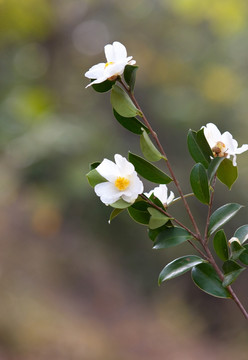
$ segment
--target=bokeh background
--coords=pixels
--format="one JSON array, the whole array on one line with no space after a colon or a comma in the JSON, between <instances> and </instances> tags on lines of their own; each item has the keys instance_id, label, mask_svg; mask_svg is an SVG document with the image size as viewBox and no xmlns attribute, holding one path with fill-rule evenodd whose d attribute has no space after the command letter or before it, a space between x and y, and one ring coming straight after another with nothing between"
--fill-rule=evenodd
<instances>
[{"instance_id":1,"label":"bokeh background","mask_svg":"<svg viewBox=\"0 0 248 360\"><path fill-rule=\"evenodd\" d=\"M118 39L125 45L140 67L137 75L136 96L161 138L185 193L189 191L188 175L193 163L187 151L186 135L189 128L197 130L208 122L216 123L222 132L229 130L241 144L248 142L248 4L246 0L37 0L0 0L0 148L0 356L0 360L48 360L52 359L81 360L215 359L247 359L248 337L247 325L237 307L229 300L216 299L203 293L194 286L188 273L158 288L157 277L163 266L175 257L194 252L186 245L167 251L154 251L143 226L133 223L125 213L108 225L110 209L102 204L88 185L85 175L91 162L113 157L116 152L126 156L129 150L140 154L137 137L119 126L114 120L109 100L109 93L99 95L90 88L85 90L88 81L83 75L91 65L104 61L103 46ZM238 158L240 176L231 193L222 185L218 184L215 208L227 202L248 203L247 182L247 153ZM247 223L248 213L247 207L225 229L230 238L238 226ZM244 304L248 306L246 274L242 274L234 286ZM191 199L189 201L201 227L207 209ZM172 210L187 224L188 219L178 203ZM146 186L146 191L151 190L152 184Z\"/></svg>"}]
</instances>

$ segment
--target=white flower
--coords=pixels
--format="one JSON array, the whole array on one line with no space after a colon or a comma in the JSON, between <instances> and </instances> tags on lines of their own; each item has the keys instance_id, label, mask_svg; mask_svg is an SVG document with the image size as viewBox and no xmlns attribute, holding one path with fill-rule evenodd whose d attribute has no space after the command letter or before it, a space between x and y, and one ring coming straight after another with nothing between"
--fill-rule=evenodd
<instances>
[{"instance_id":1,"label":"white flower","mask_svg":"<svg viewBox=\"0 0 248 360\"><path fill-rule=\"evenodd\" d=\"M100 63L92 67L85 73L85 77L92 79L96 79L86 86L86 88L91 85L96 84L103 82L108 79L113 80L124 72L124 69L127 64L133 65L137 62L135 60L131 60L132 56L127 57L127 51L124 45L119 42L115 41L113 45L109 44L104 47L104 50L107 61L106 63Z\"/></svg>"},{"instance_id":2,"label":"white flower","mask_svg":"<svg viewBox=\"0 0 248 360\"><path fill-rule=\"evenodd\" d=\"M143 184L138 177L133 165L125 158L118 154L116 154L114 158L115 158L115 163L105 158L100 165L96 168L97 172L107 180L107 182L100 183L96 185L94 189L96 193L100 198L103 203L107 205L112 204L117 201L121 199L129 203L133 203L136 199L143 191Z\"/></svg>"},{"instance_id":3,"label":"white flower","mask_svg":"<svg viewBox=\"0 0 248 360\"><path fill-rule=\"evenodd\" d=\"M226 131L222 135L221 133L217 127L217 126L212 123L208 123L207 125L202 127L204 130L204 134L208 142L210 147L213 152L214 157L225 157L230 158L230 156L233 156L233 165L237 167L236 156L238 154L240 154L248 150L248 144L245 144L238 148L238 144L237 142L230 133Z\"/></svg>"},{"instance_id":4,"label":"white flower","mask_svg":"<svg viewBox=\"0 0 248 360\"><path fill-rule=\"evenodd\" d=\"M143 193L149 198L153 193L154 195L154 196L158 198L165 207L167 207L173 200L175 196L173 192L171 190L170 193L169 197L168 195L168 189L166 185L164 184L162 184L157 187L156 187L148 193Z\"/></svg>"}]
</instances>

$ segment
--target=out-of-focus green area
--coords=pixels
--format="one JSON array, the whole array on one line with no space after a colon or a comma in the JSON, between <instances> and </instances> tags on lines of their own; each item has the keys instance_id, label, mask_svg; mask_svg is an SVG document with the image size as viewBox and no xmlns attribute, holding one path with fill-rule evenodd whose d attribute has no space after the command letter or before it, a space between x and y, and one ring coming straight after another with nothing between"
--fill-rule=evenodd
<instances>
[{"instance_id":1,"label":"out-of-focus green area","mask_svg":"<svg viewBox=\"0 0 248 360\"><path fill-rule=\"evenodd\" d=\"M164 265L175 257L194 252L186 245L167 251L154 251L145 228L133 223L126 215L122 215L109 226L107 222L111 209L104 206L94 194L85 177L90 162L100 161L105 157L112 159L115 152L127 156L128 149L139 154L138 139L117 124L112 114L108 94L97 94L91 88L84 90L89 81L83 75L89 67L104 60L103 46L116 40L122 42L140 67L137 76L136 95L160 136L185 192L190 191L188 176L193 163L186 149L186 135L189 128L197 130L208 122L214 122L222 132L229 130L241 145L248 142L248 3L244 0L122 0L0 0L0 64L1 68L0 95L0 236L0 358L4 360L46 360L53 359L120 360L195 359L245 359L248 349L246 323L232 301L215 299L202 293L192 284L189 273L158 288L157 276ZM247 182L247 153L238 158L240 176L231 193L219 184L215 207L233 201L248 205ZM246 207L226 229L230 238L238 226L247 223L248 211ZM247 307L247 274L243 273L234 287ZM207 209L190 199L190 204L201 226ZM188 221L180 205L174 205L173 211L183 220ZM146 185L147 192L153 185Z\"/></svg>"}]
</instances>

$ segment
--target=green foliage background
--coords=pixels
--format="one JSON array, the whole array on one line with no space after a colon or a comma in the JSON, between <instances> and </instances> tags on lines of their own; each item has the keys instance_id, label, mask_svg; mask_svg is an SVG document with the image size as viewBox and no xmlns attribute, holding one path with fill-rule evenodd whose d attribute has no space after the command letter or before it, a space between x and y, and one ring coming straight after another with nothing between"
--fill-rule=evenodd
<instances>
[{"instance_id":1,"label":"green foliage background","mask_svg":"<svg viewBox=\"0 0 248 360\"><path fill-rule=\"evenodd\" d=\"M244 0L128 0L124 1L104 0L0 0L0 61L1 71L0 94L0 215L0 302L0 358L5 359L128 359L132 360L143 359L180 358L223 359L234 354L239 359L246 359L247 333L242 316L231 301L214 299L200 292L186 275L157 288L157 276L164 266L176 256L184 256L187 245L165 251L154 251L145 228L131 222L127 215L122 215L109 226L107 222L110 212L94 194L85 177L90 162L111 158L117 153L127 156L128 151L139 153L137 137L119 126L112 113L108 94L99 94L90 89L84 90L89 81L83 76L91 65L104 61L103 46L116 40L124 44L139 66L137 74L136 96L159 134L185 192L190 191L189 176L193 163L187 152L186 135L189 128L197 130L208 122L214 122L222 132L229 130L240 144L247 143L248 85L248 3ZM248 165L246 153L238 158L240 176L230 193L221 185L217 186L216 208L227 201L248 205L247 184ZM237 227L247 222L248 213L247 206L225 230L230 238ZM247 279L243 273L235 286L247 308ZM190 200L193 210L200 224L206 212L205 206ZM174 210L182 220L185 216L180 206L176 204Z\"/></svg>"}]
</instances>

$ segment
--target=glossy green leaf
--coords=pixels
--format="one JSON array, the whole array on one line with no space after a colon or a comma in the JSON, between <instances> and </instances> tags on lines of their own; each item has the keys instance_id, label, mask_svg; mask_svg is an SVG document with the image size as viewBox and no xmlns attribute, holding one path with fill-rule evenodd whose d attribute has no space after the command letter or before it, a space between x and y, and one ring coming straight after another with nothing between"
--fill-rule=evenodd
<instances>
[{"instance_id":1,"label":"glossy green leaf","mask_svg":"<svg viewBox=\"0 0 248 360\"><path fill-rule=\"evenodd\" d=\"M224 279L222 283L223 287L226 287L232 284L237 278L245 269L243 267L242 269L234 271L230 273L225 275L224 278Z\"/></svg>"},{"instance_id":2,"label":"glossy green leaf","mask_svg":"<svg viewBox=\"0 0 248 360\"><path fill-rule=\"evenodd\" d=\"M166 281L184 274L185 273L190 270L195 266L206 261L197 256L193 255L187 255L189 256L184 256L174 260L165 266L161 272L158 279L158 283L159 285L164 281Z\"/></svg>"},{"instance_id":3,"label":"glossy green leaf","mask_svg":"<svg viewBox=\"0 0 248 360\"><path fill-rule=\"evenodd\" d=\"M248 265L248 244L245 244L244 246L245 250L243 251L239 257L239 259L243 264Z\"/></svg>"},{"instance_id":4,"label":"glossy green leaf","mask_svg":"<svg viewBox=\"0 0 248 360\"><path fill-rule=\"evenodd\" d=\"M230 203L225 205L224 205L218 209L211 215L208 230L208 235L212 234L217 230L224 224L230 220L243 206L239 204L235 203Z\"/></svg>"},{"instance_id":5,"label":"glossy green leaf","mask_svg":"<svg viewBox=\"0 0 248 360\"><path fill-rule=\"evenodd\" d=\"M219 258L224 261L228 260L228 255L229 255L228 251L227 240L224 231L221 229L216 233L214 237L213 242L214 249Z\"/></svg>"},{"instance_id":6,"label":"glossy green leaf","mask_svg":"<svg viewBox=\"0 0 248 360\"><path fill-rule=\"evenodd\" d=\"M160 227L167 223L170 218L168 217L164 214L158 210L154 208L150 207L147 209L151 216L149 222L149 228L151 229L155 229Z\"/></svg>"},{"instance_id":7,"label":"glossy green leaf","mask_svg":"<svg viewBox=\"0 0 248 360\"><path fill-rule=\"evenodd\" d=\"M92 169L89 173L86 174L86 176L90 185L90 186L95 187L97 184L108 181L100 175L97 171L96 169Z\"/></svg>"},{"instance_id":8,"label":"glossy green leaf","mask_svg":"<svg viewBox=\"0 0 248 360\"><path fill-rule=\"evenodd\" d=\"M176 246L188 240L192 239L192 237L185 229L177 227L170 227L172 228L167 228L158 234L157 238L154 244L153 249L161 249Z\"/></svg>"},{"instance_id":9,"label":"glossy green leaf","mask_svg":"<svg viewBox=\"0 0 248 360\"><path fill-rule=\"evenodd\" d=\"M226 298L230 298L231 296L225 287L223 287L222 283L213 267L209 264L207 263L203 263L193 267L192 272L192 278L195 284L203 291L213 296L217 297Z\"/></svg>"},{"instance_id":10,"label":"glossy green leaf","mask_svg":"<svg viewBox=\"0 0 248 360\"><path fill-rule=\"evenodd\" d=\"M246 249L238 242L240 241L232 241L231 243L230 241L231 255L231 259L235 260L239 258L239 257L243 252Z\"/></svg>"},{"instance_id":11,"label":"glossy green leaf","mask_svg":"<svg viewBox=\"0 0 248 360\"><path fill-rule=\"evenodd\" d=\"M124 78L127 84L129 85L131 92L133 92L135 84L136 76L136 71L138 70L138 66L134 65L126 65L125 67L124 74Z\"/></svg>"},{"instance_id":12,"label":"glossy green leaf","mask_svg":"<svg viewBox=\"0 0 248 360\"><path fill-rule=\"evenodd\" d=\"M109 225L114 218L115 218L126 209L123 208L116 208L111 212L109 220Z\"/></svg>"},{"instance_id":13,"label":"glossy green leaf","mask_svg":"<svg viewBox=\"0 0 248 360\"><path fill-rule=\"evenodd\" d=\"M133 117L138 116L136 115L143 116L142 115L141 111L137 109L131 100L123 89L116 85L113 85L111 93L111 98L110 98L112 106L116 111L119 114L124 117Z\"/></svg>"},{"instance_id":14,"label":"glossy green leaf","mask_svg":"<svg viewBox=\"0 0 248 360\"><path fill-rule=\"evenodd\" d=\"M222 283L223 286L226 287L232 284L243 271L246 268L242 268L239 264L234 261L230 260L227 260L223 265L223 269L225 276L224 274L224 279Z\"/></svg>"},{"instance_id":15,"label":"glossy green leaf","mask_svg":"<svg viewBox=\"0 0 248 360\"><path fill-rule=\"evenodd\" d=\"M143 130L142 134L140 137L140 144L141 150L145 158L150 161L154 161L154 162L158 161L163 157L162 155L154 145L149 137L149 136L145 130Z\"/></svg>"},{"instance_id":16,"label":"glossy green leaf","mask_svg":"<svg viewBox=\"0 0 248 360\"><path fill-rule=\"evenodd\" d=\"M217 176L219 180L223 183L230 189L236 180L238 176L238 171L237 166L233 166L233 164L231 160L226 158L221 162L217 171Z\"/></svg>"},{"instance_id":17,"label":"glossy green leaf","mask_svg":"<svg viewBox=\"0 0 248 360\"><path fill-rule=\"evenodd\" d=\"M187 140L188 148L190 153L192 157L195 161L196 163L200 163L206 168L208 168L210 161L210 157L214 155L213 154L204 135L203 129L202 129L197 132L193 131L194 130L189 130Z\"/></svg>"},{"instance_id":18,"label":"glossy green leaf","mask_svg":"<svg viewBox=\"0 0 248 360\"><path fill-rule=\"evenodd\" d=\"M224 262L222 268L224 272L224 274L227 274L234 271L238 270L242 268L238 263L232 260L228 260Z\"/></svg>"},{"instance_id":19,"label":"glossy green leaf","mask_svg":"<svg viewBox=\"0 0 248 360\"><path fill-rule=\"evenodd\" d=\"M143 133L143 129L145 129L146 132L149 133L149 129L140 121L137 118L133 117L124 117L117 113L115 109L113 109L114 115L117 121L125 128L135 134L141 135Z\"/></svg>"},{"instance_id":20,"label":"glossy green leaf","mask_svg":"<svg viewBox=\"0 0 248 360\"><path fill-rule=\"evenodd\" d=\"M150 216L149 211L148 213L147 208L150 206L144 201L138 201L128 208L128 212L130 216L132 219L140 224L147 225L149 224Z\"/></svg>"},{"instance_id":21,"label":"glossy green leaf","mask_svg":"<svg viewBox=\"0 0 248 360\"><path fill-rule=\"evenodd\" d=\"M240 227L235 231L234 236L238 238L241 244L242 244L248 240L248 225L244 225Z\"/></svg>"},{"instance_id":22,"label":"glossy green leaf","mask_svg":"<svg viewBox=\"0 0 248 360\"><path fill-rule=\"evenodd\" d=\"M218 169L221 163L225 158L223 157L216 157L212 159L210 163L207 171L210 184L212 182L213 178L217 172Z\"/></svg>"},{"instance_id":23,"label":"glossy green leaf","mask_svg":"<svg viewBox=\"0 0 248 360\"><path fill-rule=\"evenodd\" d=\"M171 182L172 180L171 178L159 169L152 164L147 161L139 156L132 153L129 153L129 161L134 165L135 169L139 175L140 175L144 178L152 182L159 184L167 184Z\"/></svg>"},{"instance_id":24,"label":"glossy green leaf","mask_svg":"<svg viewBox=\"0 0 248 360\"><path fill-rule=\"evenodd\" d=\"M111 207L118 209L125 209L131 206L131 203L128 203L122 199L119 200L114 203L110 204Z\"/></svg>"},{"instance_id":25,"label":"glossy green leaf","mask_svg":"<svg viewBox=\"0 0 248 360\"><path fill-rule=\"evenodd\" d=\"M105 80L104 82L97 84L93 84L92 86L95 91L102 93L109 91L115 83L115 81Z\"/></svg>"},{"instance_id":26,"label":"glossy green leaf","mask_svg":"<svg viewBox=\"0 0 248 360\"><path fill-rule=\"evenodd\" d=\"M164 230L168 228L166 227L174 227L170 225L172 224L171 223L169 220L166 224L158 228L152 229L148 229L148 234L149 238L153 241L157 238L158 234Z\"/></svg>"},{"instance_id":27,"label":"glossy green leaf","mask_svg":"<svg viewBox=\"0 0 248 360\"><path fill-rule=\"evenodd\" d=\"M208 180L207 173L204 167L201 163L197 163L193 168L190 175L190 181L192 189L195 195L201 202L205 204L209 204L210 196Z\"/></svg>"}]
</instances>

